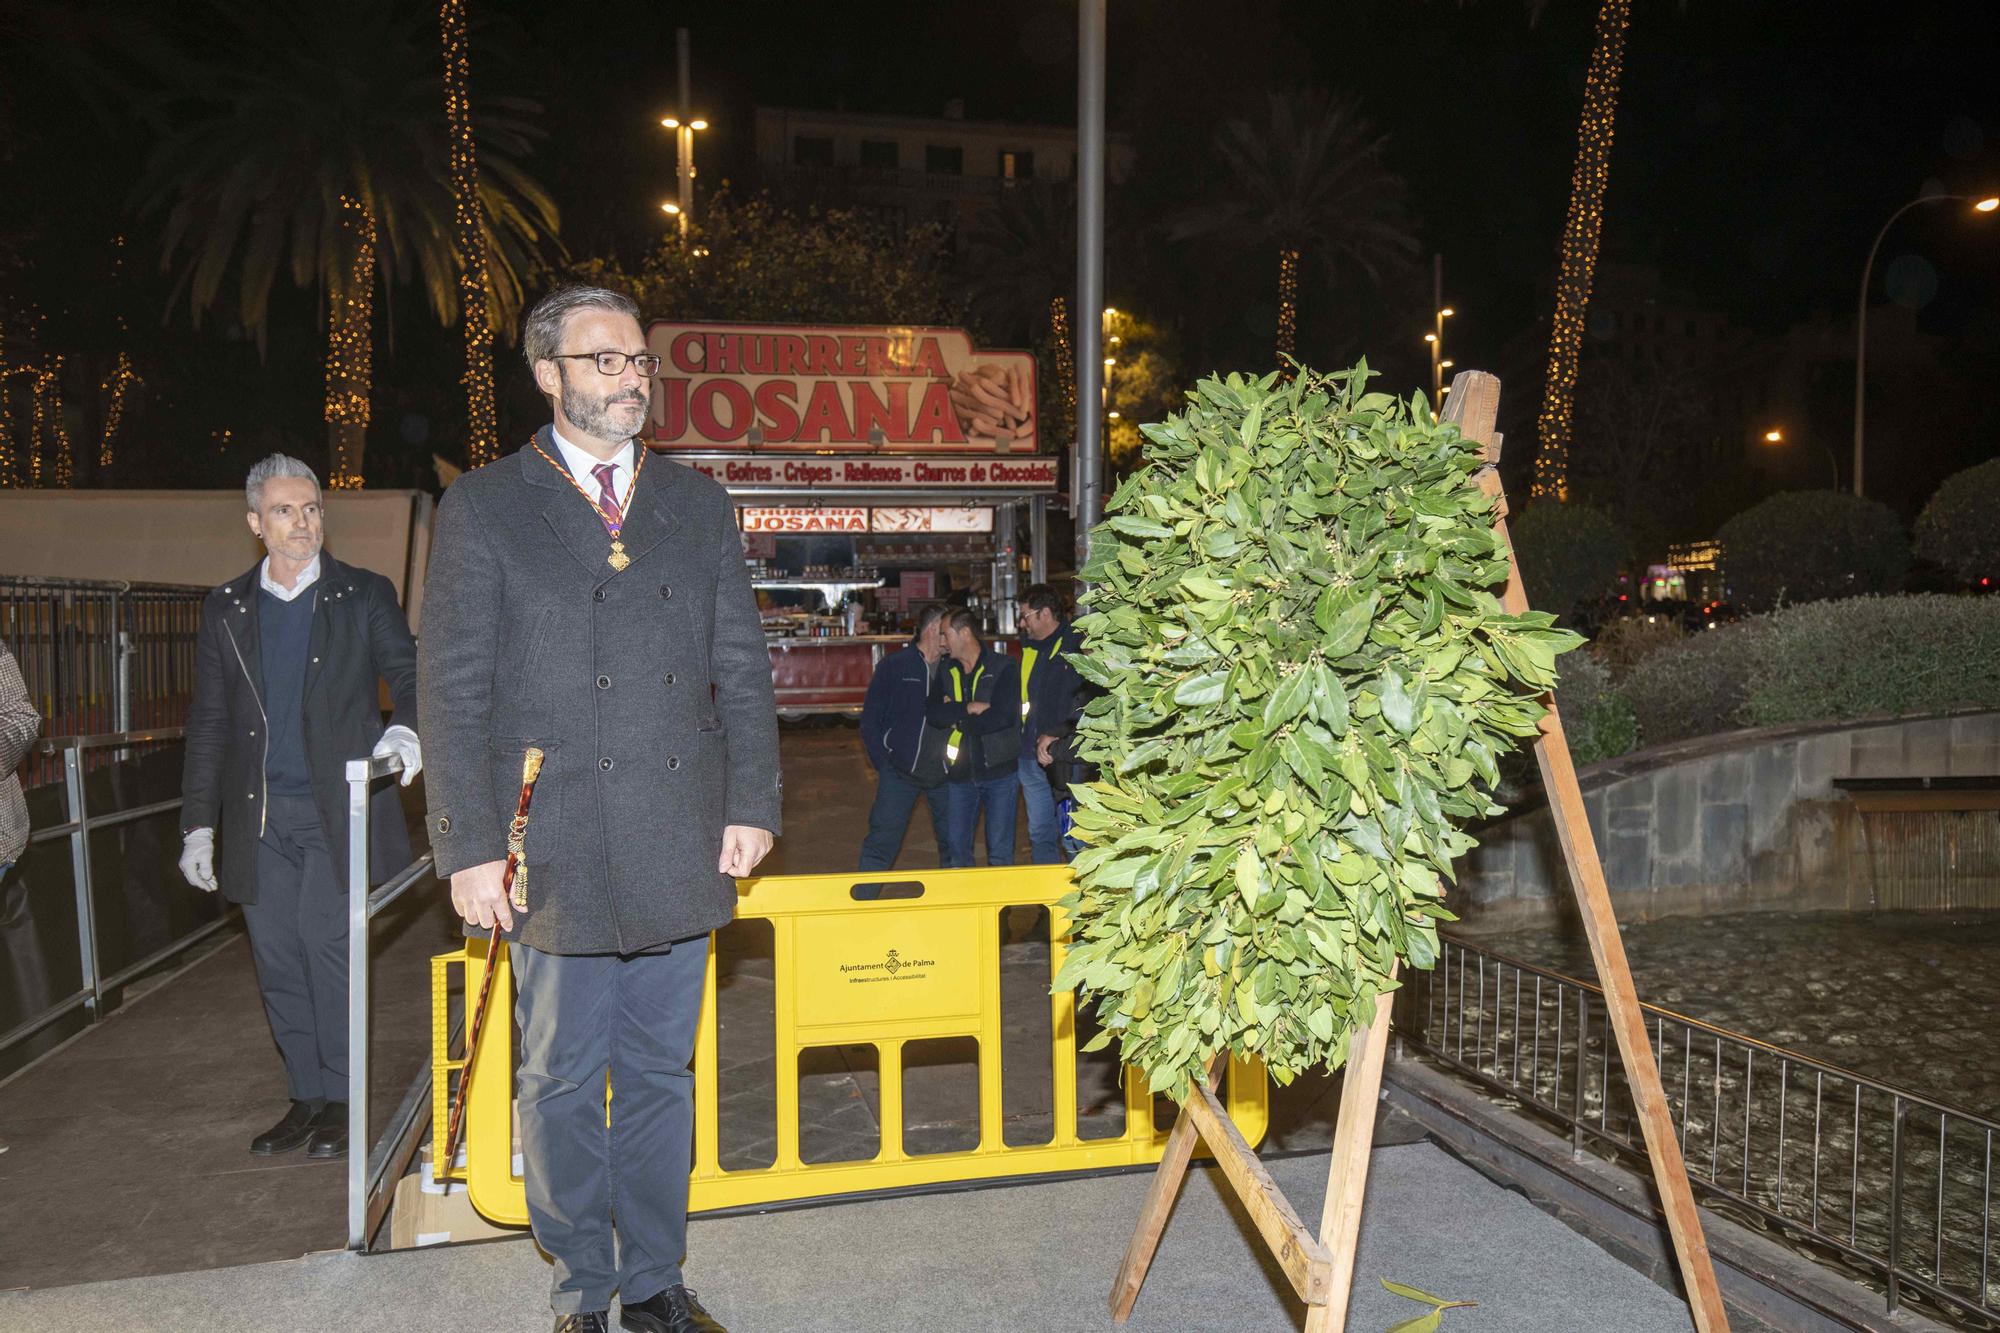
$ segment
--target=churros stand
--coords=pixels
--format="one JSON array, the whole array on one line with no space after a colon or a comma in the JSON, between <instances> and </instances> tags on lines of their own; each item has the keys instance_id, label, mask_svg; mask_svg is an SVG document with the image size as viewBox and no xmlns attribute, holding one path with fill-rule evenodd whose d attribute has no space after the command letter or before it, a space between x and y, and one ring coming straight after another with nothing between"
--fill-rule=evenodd
<instances>
[{"instance_id":1,"label":"churros stand","mask_svg":"<svg viewBox=\"0 0 2000 1333\"><path fill-rule=\"evenodd\" d=\"M857 713L877 660L907 640L908 626L923 603L948 597L971 606L994 636L1013 634L1021 574L1039 582L1047 576L1048 507L1058 490L1058 462L1038 450L1035 358L1025 351L976 349L963 329L893 326L797 326L659 322L649 328L649 345L663 360L651 421L651 447L717 480L732 496L766 627L780 714Z\"/></svg>"}]
</instances>

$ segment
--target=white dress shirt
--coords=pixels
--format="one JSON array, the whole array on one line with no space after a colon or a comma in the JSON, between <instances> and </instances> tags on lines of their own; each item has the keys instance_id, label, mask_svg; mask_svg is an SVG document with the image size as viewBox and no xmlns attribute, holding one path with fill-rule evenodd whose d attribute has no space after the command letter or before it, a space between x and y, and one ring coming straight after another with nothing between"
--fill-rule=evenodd
<instances>
[{"instance_id":1,"label":"white dress shirt","mask_svg":"<svg viewBox=\"0 0 2000 1333\"><path fill-rule=\"evenodd\" d=\"M262 589L282 601L288 602L294 600L317 582L321 574L321 559L318 555L307 565L291 588L286 588L274 580L270 571L270 559L268 554L260 566L260 584Z\"/></svg>"},{"instance_id":2,"label":"white dress shirt","mask_svg":"<svg viewBox=\"0 0 2000 1333\"><path fill-rule=\"evenodd\" d=\"M568 441L552 427L551 432L563 461L575 479L593 501L599 501L600 489L593 468L606 461L613 465L612 488L614 498L622 509L628 498L636 454L634 443L628 440L611 460L603 460Z\"/></svg>"}]
</instances>

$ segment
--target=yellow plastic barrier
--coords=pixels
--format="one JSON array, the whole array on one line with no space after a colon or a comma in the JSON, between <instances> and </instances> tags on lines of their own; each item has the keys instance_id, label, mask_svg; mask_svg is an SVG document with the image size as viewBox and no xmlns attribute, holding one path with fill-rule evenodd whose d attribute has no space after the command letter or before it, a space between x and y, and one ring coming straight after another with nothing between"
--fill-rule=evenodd
<instances>
[{"instance_id":1,"label":"yellow plastic barrier","mask_svg":"<svg viewBox=\"0 0 2000 1333\"><path fill-rule=\"evenodd\" d=\"M1167 1134L1155 1128L1152 1097L1141 1074L1126 1071L1124 1132L1116 1137L1079 1139L1073 999L1067 991L1051 995L1054 1135L1042 1145L1007 1146L1002 1140L1000 908L1044 905L1051 911L1051 979L1063 963L1066 926L1057 902L1072 886L1066 865L1001 869L776 877L744 881L738 917L771 921L774 947L776 1158L770 1166L725 1171L718 1161L716 955L711 948L695 1052L695 1157L690 1190L691 1211L950 1182L1144 1164L1159 1160ZM872 1160L807 1164L800 1158L798 1061L802 1050L848 1044L871 1044L878 1053L881 1148ZM467 1114L465 1163L452 1166L478 1212L498 1224L525 1225L528 1219L521 1176L515 1171L512 1027L496 1013L483 1032ZM903 1150L902 1047L909 1040L970 1037L979 1043L980 1142L970 1150L912 1155ZM484 975L486 942L473 939L462 950L433 959L434 1124L444 1125L461 1059L450 1056L447 998L453 968L463 968L463 994L476 995ZM1232 1062L1225 1088L1231 1118L1254 1145L1267 1128L1266 1079L1260 1064ZM854 884L878 882L921 884L921 896L856 903L849 894ZM512 976L503 957L493 1002L511 1008Z\"/></svg>"}]
</instances>

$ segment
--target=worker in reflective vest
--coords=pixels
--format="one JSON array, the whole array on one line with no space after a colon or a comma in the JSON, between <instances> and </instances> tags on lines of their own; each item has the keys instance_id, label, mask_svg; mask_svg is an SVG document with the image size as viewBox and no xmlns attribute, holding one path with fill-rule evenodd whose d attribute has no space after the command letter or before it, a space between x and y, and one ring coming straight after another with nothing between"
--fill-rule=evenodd
<instances>
[{"instance_id":1,"label":"worker in reflective vest","mask_svg":"<svg viewBox=\"0 0 2000 1333\"><path fill-rule=\"evenodd\" d=\"M1079 647L1076 630L1064 616L1067 608L1060 594L1047 584L1034 584L1022 593L1020 621L1022 627L1021 694L1022 747L1017 768L1027 813L1032 859L1035 864L1057 864L1067 859L1062 848L1060 820L1047 768L1048 743L1064 730L1065 712L1062 703L1061 657Z\"/></svg>"},{"instance_id":2,"label":"worker in reflective vest","mask_svg":"<svg viewBox=\"0 0 2000 1333\"><path fill-rule=\"evenodd\" d=\"M972 867L975 836L983 810L988 865L1013 865L1021 733L1019 721L1019 664L985 645L971 612L959 608L946 621L947 671L942 671L927 714L931 724L946 730L949 844L944 859L946 868Z\"/></svg>"}]
</instances>

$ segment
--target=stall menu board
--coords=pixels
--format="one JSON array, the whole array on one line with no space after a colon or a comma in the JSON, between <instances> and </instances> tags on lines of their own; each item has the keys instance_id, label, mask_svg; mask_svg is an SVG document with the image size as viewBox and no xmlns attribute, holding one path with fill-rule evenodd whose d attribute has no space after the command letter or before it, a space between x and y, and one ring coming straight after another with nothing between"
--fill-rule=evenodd
<instances>
[{"instance_id":1,"label":"stall menu board","mask_svg":"<svg viewBox=\"0 0 2000 1333\"><path fill-rule=\"evenodd\" d=\"M817 455L811 456L772 456L676 454L676 460L718 481L732 491L837 489L893 492L915 490L1019 493L1056 490L1059 461L1051 457L910 457Z\"/></svg>"},{"instance_id":2,"label":"stall menu board","mask_svg":"<svg viewBox=\"0 0 2000 1333\"><path fill-rule=\"evenodd\" d=\"M699 450L746 448L797 451L882 448L893 452L1035 452L1038 445L1035 359L1026 351L976 349L963 329L930 327L779 325L657 322L648 331L648 347L662 358L659 391L653 395L651 435L661 448Z\"/></svg>"},{"instance_id":3,"label":"stall menu board","mask_svg":"<svg viewBox=\"0 0 2000 1333\"><path fill-rule=\"evenodd\" d=\"M814 507L745 507L740 511L742 532L762 534L795 533L987 533L994 530L993 510L983 507L929 507L913 506L873 507L818 506Z\"/></svg>"}]
</instances>

